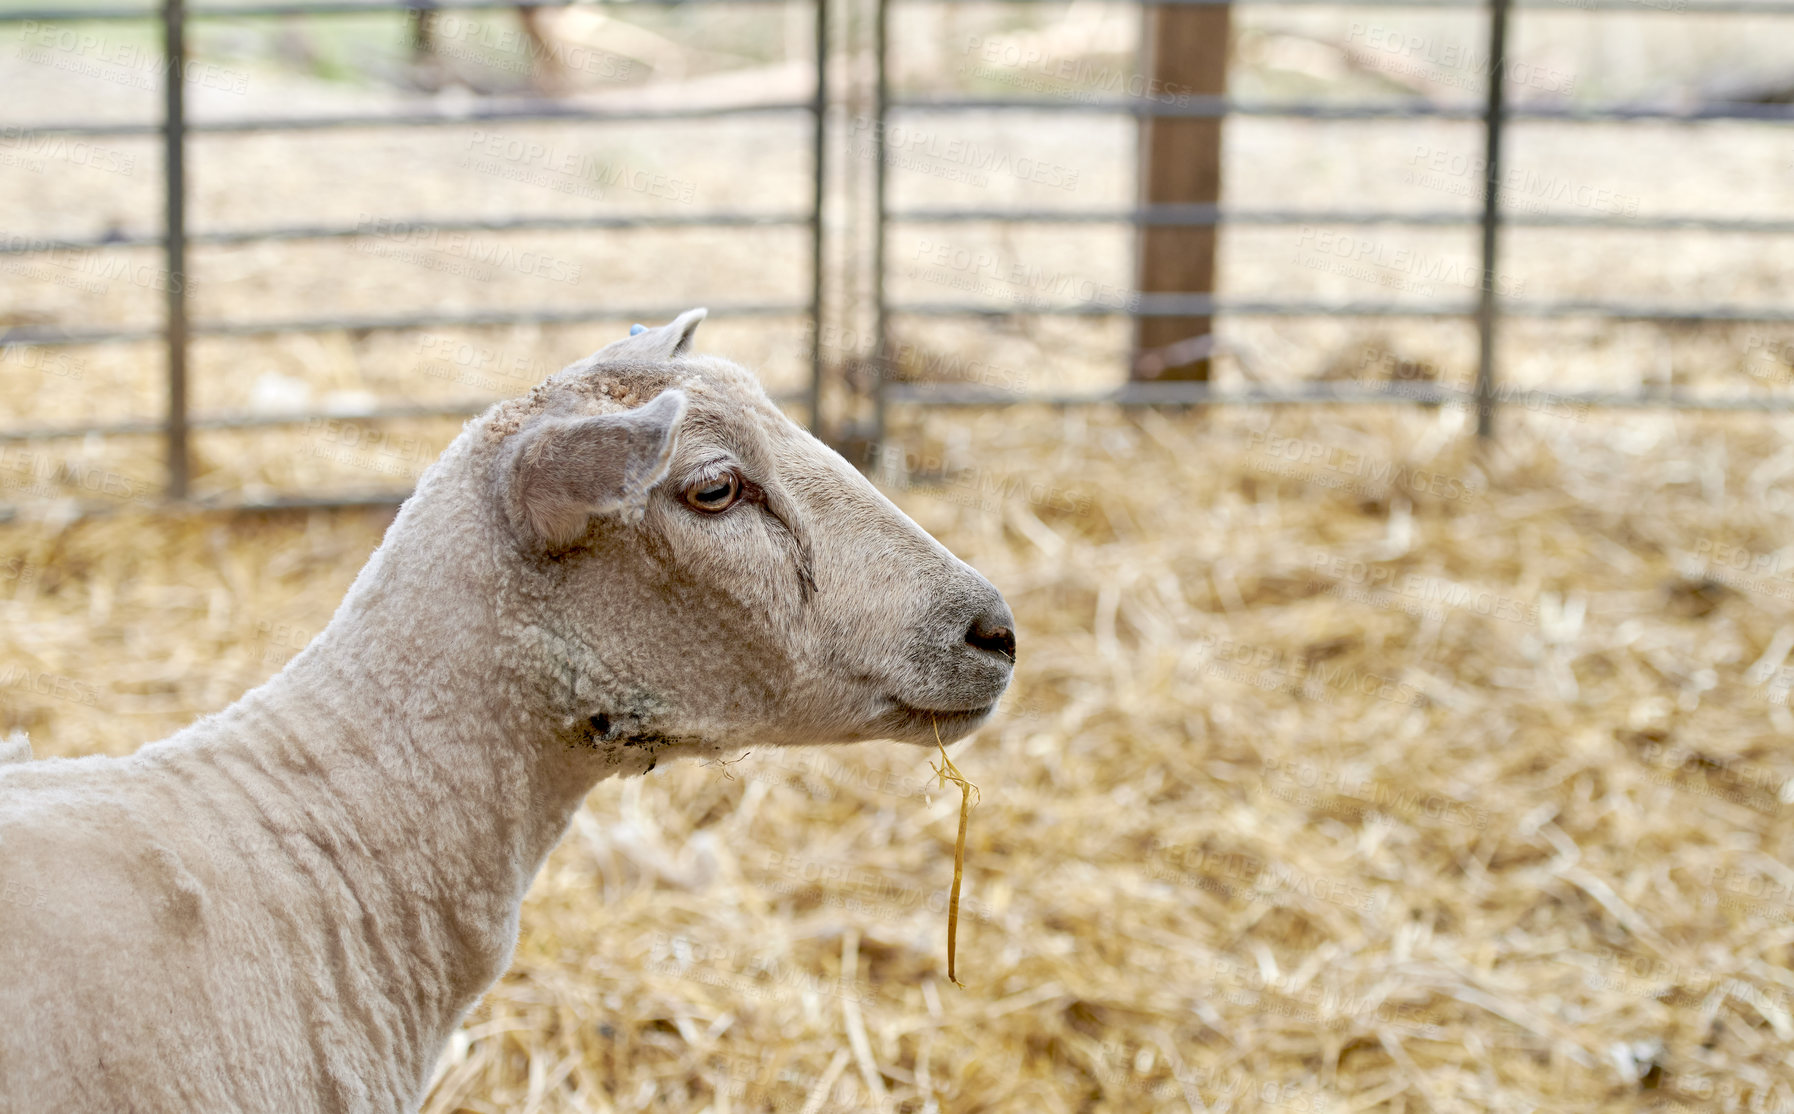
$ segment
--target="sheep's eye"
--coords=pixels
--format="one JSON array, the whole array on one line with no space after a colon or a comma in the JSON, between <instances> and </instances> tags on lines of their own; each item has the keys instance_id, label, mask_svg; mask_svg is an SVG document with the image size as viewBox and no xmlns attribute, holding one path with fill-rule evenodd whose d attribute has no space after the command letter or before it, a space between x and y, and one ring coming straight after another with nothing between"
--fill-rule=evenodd
<instances>
[{"instance_id":1,"label":"sheep's eye","mask_svg":"<svg viewBox=\"0 0 1794 1114\"><path fill-rule=\"evenodd\" d=\"M693 485L685 490L684 499L689 506L701 512L713 514L727 510L738 501L742 493L742 485L739 477L732 472L718 479Z\"/></svg>"}]
</instances>

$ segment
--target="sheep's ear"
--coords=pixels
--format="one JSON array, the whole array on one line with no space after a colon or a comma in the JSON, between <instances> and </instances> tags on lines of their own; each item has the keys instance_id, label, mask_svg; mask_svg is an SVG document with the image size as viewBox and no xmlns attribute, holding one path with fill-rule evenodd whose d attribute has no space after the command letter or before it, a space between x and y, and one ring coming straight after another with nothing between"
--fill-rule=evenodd
<instances>
[{"instance_id":1,"label":"sheep's ear","mask_svg":"<svg viewBox=\"0 0 1794 1114\"><path fill-rule=\"evenodd\" d=\"M587 362L591 363L629 360L656 363L688 354L697 325L707 317L707 308L694 308L681 314L668 324L652 328L636 326L631 335L607 345L592 355Z\"/></svg>"},{"instance_id":2,"label":"sheep's ear","mask_svg":"<svg viewBox=\"0 0 1794 1114\"><path fill-rule=\"evenodd\" d=\"M582 538L593 514L639 512L652 488L666 475L688 401L684 391L668 389L646 404L629 411L574 419L550 418L524 429L512 454L507 496L514 523L549 548L565 548Z\"/></svg>"}]
</instances>

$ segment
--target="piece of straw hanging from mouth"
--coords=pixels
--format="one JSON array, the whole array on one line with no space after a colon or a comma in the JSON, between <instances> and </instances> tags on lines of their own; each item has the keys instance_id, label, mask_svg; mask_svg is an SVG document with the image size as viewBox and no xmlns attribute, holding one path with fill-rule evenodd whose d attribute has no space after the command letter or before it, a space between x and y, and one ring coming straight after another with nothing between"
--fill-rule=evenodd
<instances>
[{"instance_id":1,"label":"piece of straw hanging from mouth","mask_svg":"<svg viewBox=\"0 0 1794 1114\"><path fill-rule=\"evenodd\" d=\"M941 780L943 788L949 781L958 785L962 793L962 798L955 851L954 871L949 904L948 933L948 945L949 980L957 986L964 987L956 975L956 955L957 927L964 867L967 829L970 810L974 805L973 795L980 790L963 776L946 753L939 731L938 721L932 721L942 765L932 767Z\"/></svg>"}]
</instances>

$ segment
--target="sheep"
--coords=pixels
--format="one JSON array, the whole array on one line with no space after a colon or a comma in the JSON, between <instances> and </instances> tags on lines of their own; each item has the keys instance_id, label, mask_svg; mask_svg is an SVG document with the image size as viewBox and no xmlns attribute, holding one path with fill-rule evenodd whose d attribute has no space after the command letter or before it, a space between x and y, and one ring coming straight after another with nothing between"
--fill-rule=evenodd
<instances>
[{"instance_id":1,"label":"sheep","mask_svg":"<svg viewBox=\"0 0 1794 1114\"><path fill-rule=\"evenodd\" d=\"M510 963L525 891L586 794L601 778L645 774L663 760L761 747L879 739L927 745L962 738L990 716L1014 669L1014 621L998 590L899 511L851 466L780 412L744 368L689 352L700 309L659 328L638 330L474 419L424 474L325 629L275 676L227 708L125 758L42 759L0 766L0 894L32 893L32 902L0 901L0 1110L26 1112L414 1112L437 1057L468 1009Z\"/></svg>"}]
</instances>

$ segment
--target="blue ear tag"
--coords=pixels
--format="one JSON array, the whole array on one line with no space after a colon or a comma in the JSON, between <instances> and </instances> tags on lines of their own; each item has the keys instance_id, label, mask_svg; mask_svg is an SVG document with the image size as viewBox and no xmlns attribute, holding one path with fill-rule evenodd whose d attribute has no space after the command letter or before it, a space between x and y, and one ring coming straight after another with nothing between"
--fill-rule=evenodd
<instances>
[{"instance_id":1,"label":"blue ear tag","mask_svg":"<svg viewBox=\"0 0 1794 1114\"><path fill-rule=\"evenodd\" d=\"M630 329L629 335L634 336L646 331L646 326L639 324L633 324Z\"/></svg>"}]
</instances>

